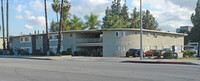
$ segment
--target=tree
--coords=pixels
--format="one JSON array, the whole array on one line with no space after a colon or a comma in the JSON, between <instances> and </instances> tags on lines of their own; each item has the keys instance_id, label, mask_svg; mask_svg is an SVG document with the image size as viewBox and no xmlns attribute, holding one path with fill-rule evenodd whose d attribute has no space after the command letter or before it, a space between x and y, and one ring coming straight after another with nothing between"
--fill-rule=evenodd
<instances>
[{"instance_id":1,"label":"tree","mask_svg":"<svg viewBox=\"0 0 200 81\"><path fill-rule=\"evenodd\" d=\"M46 51L48 52L46 52L48 56L50 55L49 48L49 35L48 28L48 24L47 11L46 0L44 0L45 8L45 17L46 21L45 19L46 23L46 36L47 42L46 40L47 47Z\"/></svg>"},{"instance_id":2,"label":"tree","mask_svg":"<svg viewBox=\"0 0 200 81\"><path fill-rule=\"evenodd\" d=\"M63 5L63 10L64 11L59 13L61 14L62 13L63 17L62 15L63 19L63 23L62 21L63 25L61 28L61 31L67 30L71 30L70 29L69 25L68 27L67 24L69 21L70 16L69 12L71 8L71 6L69 2L67 1L69 0L64 0Z\"/></svg>"},{"instance_id":3,"label":"tree","mask_svg":"<svg viewBox=\"0 0 200 81\"><path fill-rule=\"evenodd\" d=\"M3 27L2 25L3 29L3 53L4 55L6 51L5 38L5 33L4 20L4 11L3 4L3 0L1 0L2 7L1 5L2 9L2 23Z\"/></svg>"},{"instance_id":4,"label":"tree","mask_svg":"<svg viewBox=\"0 0 200 81\"><path fill-rule=\"evenodd\" d=\"M10 50L10 45L9 42L10 42L9 38L10 40L9 35L9 0L7 0L7 54L10 54L9 48Z\"/></svg>"},{"instance_id":5,"label":"tree","mask_svg":"<svg viewBox=\"0 0 200 81\"><path fill-rule=\"evenodd\" d=\"M61 27L63 23L62 24L63 20L63 14L61 14L60 17L60 23L61 21L59 28L58 43L57 51L57 55L61 54L60 53L61 43ZM61 7L61 13L63 13L63 0L62 0Z\"/></svg>"},{"instance_id":6,"label":"tree","mask_svg":"<svg viewBox=\"0 0 200 81\"><path fill-rule=\"evenodd\" d=\"M131 24L130 28L140 28L140 13L138 12L137 11L136 7L135 7L132 14L131 13L131 17L130 21L131 19Z\"/></svg>"},{"instance_id":7,"label":"tree","mask_svg":"<svg viewBox=\"0 0 200 81\"><path fill-rule=\"evenodd\" d=\"M116 7L116 14L119 15L121 14L121 0L117 0Z\"/></svg>"},{"instance_id":8,"label":"tree","mask_svg":"<svg viewBox=\"0 0 200 81\"><path fill-rule=\"evenodd\" d=\"M90 29L96 29L97 27L98 25L99 27L101 23L102 22L98 20L98 15L96 15L92 13L91 14L90 16L86 15L85 17L86 21L86 26Z\"/></svg>"},{"instance_id":9,"label":"tree","mask_svg":"<svg viewBox=\"0 0 200 81\"><path fill-rule=\"evenodd\" d=\"M53 0L53 1L52 5L51 3L53 11L56 12L57 18L57 23L58 21L58 13L60 9L60 0Z\"/></svg>"},{"instance_id":10,"label":"tree","mask_svg":"<svg viewBox=\"0 0 200 81\"><path fill-rule=\"evenodd\" d=\"M120 28L123 26L123 22L125 24L127 24L122 21L125 19L127 19L126 12L126 8L124 7L123 13L121 13L122 9L121 11L121 0L116 0L112 1L111 9L110 10L108 6L105 12L106 15L105 16L103 19L103 23L102 28Z\"/></svg>"},{"instance_id":11,"label":"tree","mask_svg":"<svg viewBox=\"0 0 200 81\"><path fill-rule=\"evenodd\" d=\"M79 18L75 15L73 15L73 19L70 19L70 24L71 22L72 26L71 30L80 30L84 29L83 24L83 20L82 22L81 18Z\"/></svg>"},{"instance_id":12,"label":"tree","mask_svg":"<svg viewBox=\"0 0 200 81\"><path fill-rule=\"evenodd\" d=\"M142 21L143 25L144 30L145 29L152 30L156 30L158 26L158 24L156 20L155 19L152 14L151 15L149 10L145 10L147 11L143 13L143 23Z\"/></svg>"},{"instance_id":13,"label":"tree","mask_svg":"<svg viewBox=\"0 0 200 81\"><path fill-rule=\"evenodd\" d=\"M58 22L54 22L54 20L53 20L50 25L50 32L57 32L58 31L59 23Z\"/></svg>"},{"instance_id":14,"label":"tree","mask_svg":"<svg viewBox=\"0 0 200 81\"><path fill-rule=\"evenodd\" d=\"M125 3L122 8L121 13L122 19L123 27L127 28L129 24L129 18L128 7L126 5L126 0Z\"/></svg>"},{"instance_id":15,"label":"tree","mask_svg":"<svg viewBox=\"0 0 200 81\"><path fill-rule=\"evenodd\" d=\"M192 14L191 18L191 22L192 22L194 26L188 36L189 36L191 42L199 42L200 40L200 0L198 0L197 3L195 11L196 12Z\"/></svg>"},{"instance_id":16,"label":"tree","mask_svg":"<svg viewBox=\"0 0 200 81\"><path fill-rule=\"evenodd\" d=\"M109 18L112 17L112 13L111 15L112 10L111 9L110 10L108 6L105 12L105 17L103 17L103 23L102 28L111 28L111 26L109 22Z\"/></svg>"}]
</instances>

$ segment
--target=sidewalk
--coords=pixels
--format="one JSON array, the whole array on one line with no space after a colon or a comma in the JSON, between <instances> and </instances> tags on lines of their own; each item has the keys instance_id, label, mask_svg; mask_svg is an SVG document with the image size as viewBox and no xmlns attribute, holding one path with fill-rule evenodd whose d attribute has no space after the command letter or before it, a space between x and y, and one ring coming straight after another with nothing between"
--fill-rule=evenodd
<instances>
[{"instance_id":1,"label":"sidewalk","mask_svg":"<svg viewBox=\"0 0 200 81\"><path fill-rule=\"evenodd\" d=\"M200 65L200 60L186 60L172 59L142 59L144 60L136 59L132 59L134 60L129 60L123 61L121 62L134 63L146 63L159 64L181 64L194 65Z\"/></svg>"},{"instance_id":2,"label":"sidewalk","mask_svg":"<svg viewBox=\"0 0 200 81\"><path fill-rule=\"evenodd\" d=\"M94 62L92 61L101 62L116 62L120 63L118 62L123 63L146 63L161 64L185 64L196 65L200 65L200 60L188 60L172 59L153 59L145 58L142 60L139 59L141 58L133 58L129 57L131 58L121 57L92 57L76 56L71 57L73 56L14 56L4 55L0 55L0 58L17 58L28 59L43 60L67 60L82 61L87 61Z\"/></svg>"},{"instance_id":3,"label":"sidewalk","mask_svg":"<svg viewBox=\"0 0 200 81\"><path fill-rule=\"evenodd\" d=\"M71 55L65 56L21 56L7 55L0 55L0 58L18 58L27 59L31 59L44 60L50 60L63 59L73 57Z\"/></svg>"}]
</instances>

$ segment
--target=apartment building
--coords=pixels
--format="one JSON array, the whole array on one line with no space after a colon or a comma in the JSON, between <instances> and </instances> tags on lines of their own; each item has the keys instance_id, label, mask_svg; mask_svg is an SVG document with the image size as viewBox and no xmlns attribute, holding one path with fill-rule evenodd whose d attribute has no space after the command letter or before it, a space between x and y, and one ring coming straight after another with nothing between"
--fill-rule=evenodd
<instances>
[{"instance_id":1,"label":"apartment building","mask_svg":"<svg viewBox=\"0 0 200 81\"><path fill-rule=\"evenodd\" d=\"M78 30L66 31L62 32L61 41L61 51L65 51L69 48L72 48L73 55L75 51L88 51L90 54L95 48L95 50L99 49L102 51L103 57L112 57L113 55L118 56L124 56L126 55L126 51L130 49L131 48L140 48L140 30L138 29L99 29L95 30ZM184 36L188 36L186 34L174 33L166 32L151 30L143 30L143 47L144 51L147 51L151 49L155 49L172 48L173 45L177 45L182 47L183 50L184 46ZM11 39L11 47L14 48L22 49L26 50L30 53L37 49L42 51L43 52L47 51L46 50L46 34L29 34L31 35L12 36ZM50 44L50 51L56 53L57 48L58 34L57 32L53 32L49 34Z\"/></svg>"}]
</instances>

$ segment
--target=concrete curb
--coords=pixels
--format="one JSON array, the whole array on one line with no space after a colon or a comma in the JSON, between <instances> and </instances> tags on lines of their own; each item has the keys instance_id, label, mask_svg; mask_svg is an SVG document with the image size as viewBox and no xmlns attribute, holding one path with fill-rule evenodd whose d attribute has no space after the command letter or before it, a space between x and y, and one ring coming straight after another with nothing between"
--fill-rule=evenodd
<instances>
[{"instance_id":1,"label":"concrete curb","mask_svg":"<svg viewBox=\"0 0 200 81\"><path fill-rule=\"evenodd\" d=\"M199 65L199 64L188 62L175 62L161 61L123 61L121 62L130 63L144 63L157 64L178 64L191 65Z\"/></svg>"}]
</instances>

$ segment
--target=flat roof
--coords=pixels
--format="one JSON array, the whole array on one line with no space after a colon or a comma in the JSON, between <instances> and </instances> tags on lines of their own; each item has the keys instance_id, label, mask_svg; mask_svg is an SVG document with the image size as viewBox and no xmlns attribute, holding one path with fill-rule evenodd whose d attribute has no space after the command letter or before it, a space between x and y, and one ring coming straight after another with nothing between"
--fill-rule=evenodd
<instances>
[{"instance_id":1,"label":"flat roof","mask_svg":"<svg viewBox=\"0 0 200 81\"><path fill-rule=\"evenodd\" d=\"M61 33L102 33L104 31L140 31L140 29L126 28L121 28L113 29L115 28L111 29L99 29L85 30L74 30L64 31ZM143 32L160 33L165 34L179 35L182 36L187 36L187 34L180 33L166 32L162 31L152 30L143 29ZM40 34L31 34L25 35L11 36L9 37L22 37L36 35L43 35L46 33L42 33ZM51 32L48 34L58 34L58 32Z\"/></svg>"}]
</instances>

